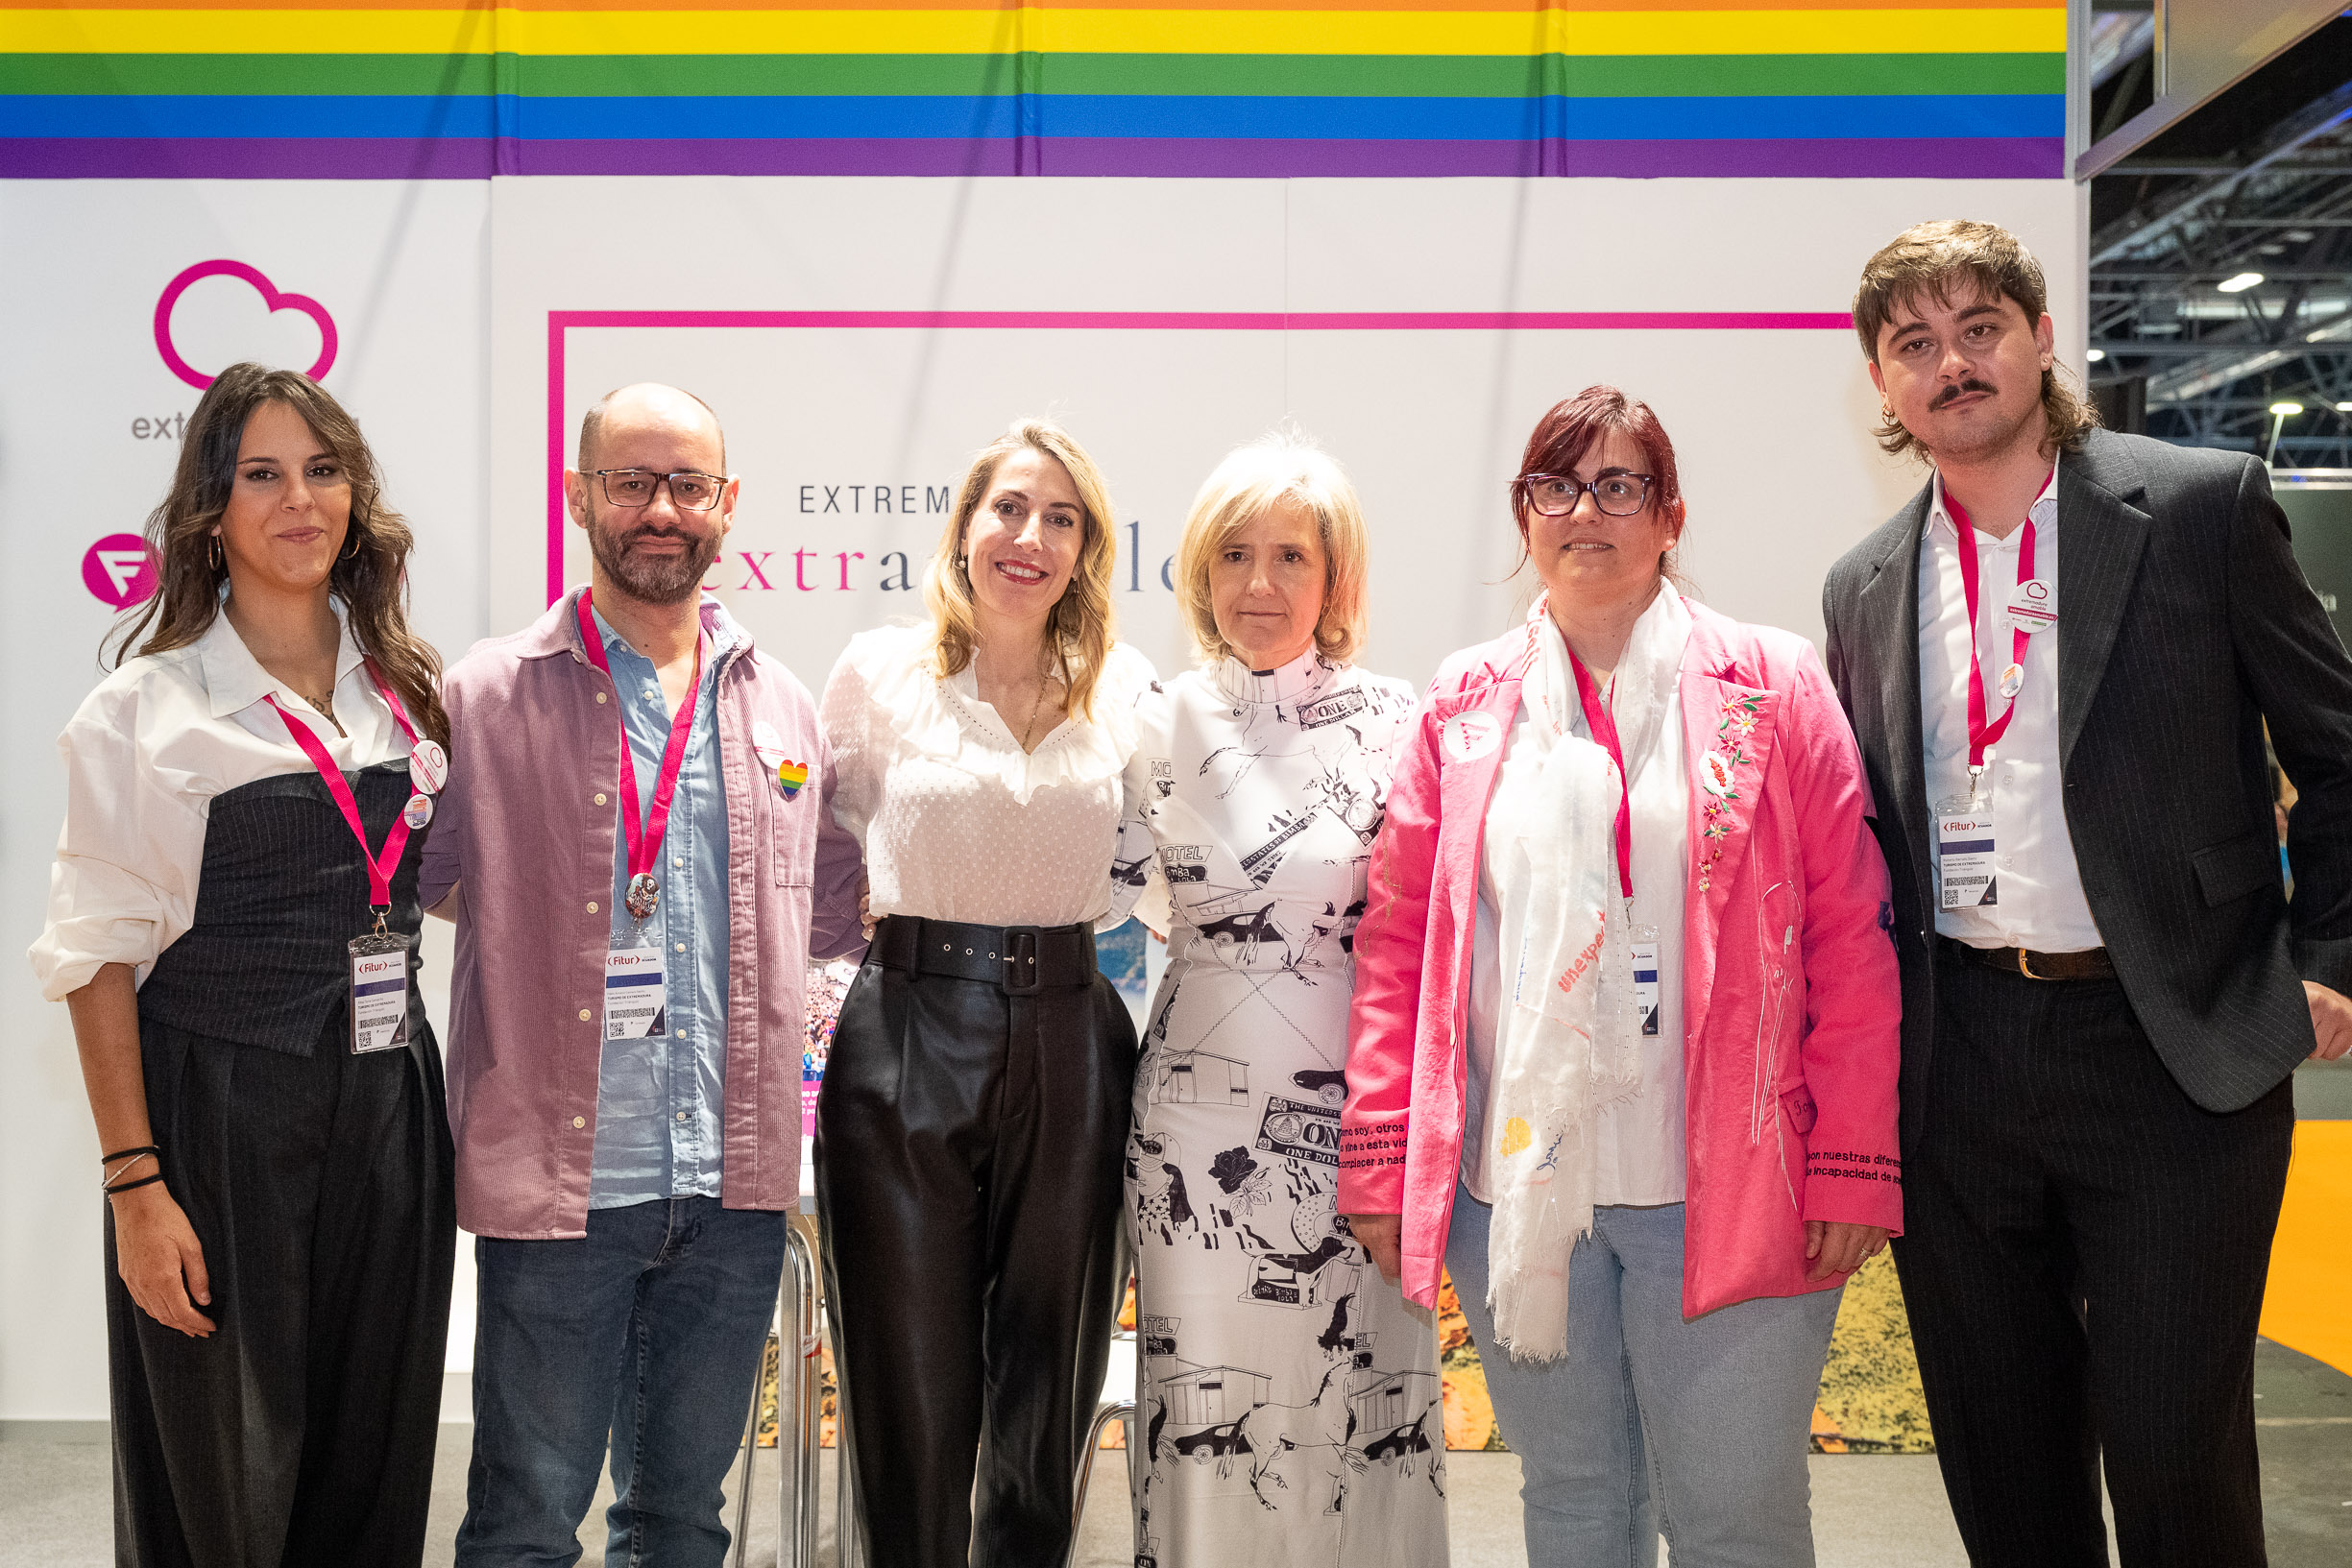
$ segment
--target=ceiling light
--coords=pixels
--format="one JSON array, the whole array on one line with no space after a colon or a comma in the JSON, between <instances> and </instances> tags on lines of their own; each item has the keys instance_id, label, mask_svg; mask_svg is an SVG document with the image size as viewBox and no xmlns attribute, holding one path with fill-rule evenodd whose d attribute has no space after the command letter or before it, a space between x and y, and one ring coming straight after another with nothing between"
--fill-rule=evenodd
<instances>
[{"instance_id":1,"label":"ceiling light","mask_svg":"<svg viewBox=\"0 0 2352 1568\"><path fill-rule=\"evenodd\" d=\"M2352 400L2336 402L2335 407L2338 412L2346 413L2352 413Z\"/></svg>"},{"instance_id":2,"label":"ceiling light","mask_svg":"<svg viewBox=\"0 0 2352 1568\"><path fill-rule=\"evenodd\" d=\"M2297 402L2282 400L2271 404L2268 411L2275 416L2290 417L2300 415L2304 410L2303 405Z\"/></svg>"},{"instance_id":3,"label":"ceiling light","mask_svg":"<svg viewBox=\"0 0 2352 1568\"><path fill-rule=\"evenodd\" d=\"M2265 279L2263 274L2249 271L2241 273L2216 284L2218 291L2229 294L2236 294L2262 283Z\"/></svg>"},{"instance_id":4,"label":"ceiling light","mask_svg":"<svg viewBox=\"0 0 2352 1568\"><path fill-rule=\"evenodd\" d=\"M2097 348L2092 348L2087 350L2086 356L2087 362L2096 363L2103 361L2106 357L2105 351Z\"/></svg>"},{"instance_id":5,"label":"ceiling light","mask_svg":"<svg viewBox=\"0 0 2352 1568\"><path fill-rule=\"evenodd\" d=\"M2310 242L2314 236L2311 230L2298 229L2288 230L2283 236L2288 242L2299 244Z\"/></svg>"}]
</instances>

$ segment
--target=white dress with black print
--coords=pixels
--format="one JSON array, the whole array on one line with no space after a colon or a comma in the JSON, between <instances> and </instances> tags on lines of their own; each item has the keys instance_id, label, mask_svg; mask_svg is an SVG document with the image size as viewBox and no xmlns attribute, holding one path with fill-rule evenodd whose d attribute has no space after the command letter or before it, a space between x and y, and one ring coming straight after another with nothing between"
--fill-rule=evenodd
<instances>
[{"instance_id":1,"label":"white dress with black print","mask_svg":"<svg viewBox=\"0 0 2352 1568\"><path fill-rule=\"evenodd\" d=\"M1382 821L1391 746L1417 708L1408 687L1309 656L1260 675L1234 662L1179 676L1142 697L1118 861L1122 875L1151 882L1137 912L1169 936L1169 959L1137 1067L1126 1181L1138 1280L1138 1375L1133 1487L1138 1568L1431 1564L1446 1560L1442 1396L1433 1322L1382 1279L1336 1212L1336 1180L1354 929L1363 910L1370 848Z\"/></svg>"}]
</instances>

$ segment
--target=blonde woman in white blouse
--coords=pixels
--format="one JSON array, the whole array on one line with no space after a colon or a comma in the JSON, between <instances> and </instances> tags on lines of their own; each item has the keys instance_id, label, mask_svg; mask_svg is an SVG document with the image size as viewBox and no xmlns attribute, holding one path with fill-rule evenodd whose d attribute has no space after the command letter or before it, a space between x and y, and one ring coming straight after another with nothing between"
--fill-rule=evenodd
<instances>
[{"instance_id":1,"label":"blonde woman in white blouse","mask_svg":"<svg viewBox=\"0 0 2352 1568\"><path fill-rule=\"evenodd\" d=\"M1120 1161L1136 1042L1124 1002L1095 966L1093 932L1123 921L1137 888L1112 876L1136 699L1153 678L1147 661L1112 638L1113 513L1096 466L1067 434L1044 421L1023 421L976 457L925 580L931 625L877 629L853 639L827 685L821 714L836 764L835 816L863 846L877 932L844 1004L816 1116L816 1184L845 1425L870 1561L878 1568L1006 1568L1061 1561L1070 1537L1073 1470L1103 1376L1116 1300Z\"/></svg>"}]
</instances>

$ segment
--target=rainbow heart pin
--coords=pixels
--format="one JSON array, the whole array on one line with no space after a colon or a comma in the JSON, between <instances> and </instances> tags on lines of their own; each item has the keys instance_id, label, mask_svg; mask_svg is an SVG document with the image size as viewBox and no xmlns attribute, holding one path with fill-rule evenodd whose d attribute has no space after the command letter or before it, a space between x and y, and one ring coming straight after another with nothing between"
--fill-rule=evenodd
<instances>
[{"instance_id":1,"label":"rainbow heart pin","mask_svg":"<svg viewBox=\"0 0 2352 1568\"><path fill-rule=\"evenodd\" d=\"M781 794L787 801L793 800L807 782L809 773L807 765L788 759L780 762L776 769L776 777Z\"/></svg>"}]
</instances>

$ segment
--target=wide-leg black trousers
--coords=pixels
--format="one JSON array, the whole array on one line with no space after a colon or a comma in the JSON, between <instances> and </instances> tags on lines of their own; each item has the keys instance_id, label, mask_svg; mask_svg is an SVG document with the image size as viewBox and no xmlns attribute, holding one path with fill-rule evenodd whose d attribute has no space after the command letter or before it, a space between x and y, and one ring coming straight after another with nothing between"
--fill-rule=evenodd
<instances>
[{"instance_id":1,"label":"wide-leg black trousers","mask_svg":"<svg viewBox=\"0 0 2352 1568\"><path fill-rule=\"evenodd\" d=\"M845 1435L871 1562L879 1568L1041 1568L1060 1562L1070 1536L1073 1471L1102 1387L1124 1272L1119 1226L1124 1146L1136 1043L1130 1017L1113 986L1092 969L1091 934L1068 927L1043 935L1083 943L1084 964L1048 972L1034 994L1010 994L1001 982L891 966L927 945L985 953L1000 931L896 917L885 922L843 1005L816 1113L816 1186Z\"/></svg>"},{"instance_id":2,"label":"wide-leg black trousers","mask_svg":"<svg viewBox=\"0 0 2352 1568\"><path fill-rule=\"evenodd\" d=\"M159 1324L136 1306L119 1276L111 1215L105 1231L118 1563L140 1568L415 1568L423 1555L440 1406L455 1239L452 1154L437 1048L428 1028L406 1049L353 1056L339 1008L307 1057L226 1042L145 1022L141 1045L151 1121L169 1186L204 1250L216 1332L199 1340Z\"/></svg>"},{"instance_id":3,"label":"wide-leg black trousers","mask_svg":"<svg viewBox=\"0 0 2352 1568\"><path fill-rule=\"evenodd\" d=\"M2165 1069L2115 981L2043 982L1944 956L1938 958L1939 1013L1922 1138L1904 1152L1905 1235L1894 1243L1943 1474L1964 1543L1976 1568L2083 1568L2107 1562L2099 1493L2102 1466L2124 1568L2246 1568L2266 1562L2253 1411L2252 1358L2268 1256L2287 1174L2293 1113L2289 1082L2235 1114L2210 1113L2193 1102Z\"/></svg>"}]
</instances>

